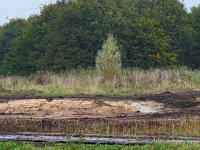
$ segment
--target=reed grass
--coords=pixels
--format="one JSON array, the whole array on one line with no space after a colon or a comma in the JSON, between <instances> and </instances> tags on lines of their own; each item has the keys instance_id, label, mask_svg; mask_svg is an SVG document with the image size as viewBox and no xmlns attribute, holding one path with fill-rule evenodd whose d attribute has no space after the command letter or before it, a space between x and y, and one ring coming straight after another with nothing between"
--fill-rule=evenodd
<instances>
[{"instance_id":1,"label":"reed grass","mask_svg":"<svg viewBox=\"0 0 200 150\"><path fill-rule=\"evenodd\" d=\"M124 69L119 77L105 83L105 81L102 81L102 77L96 72L93 70L73 70L69 72L60 73L44 72L38 72L30 76L25 77L21 76L0 76L0 90L2 94L7 92L4 91L10 91L7 93L24 92L34 92L38 95L55 96L69 95L70 94L74 95L78 94L99 95L126 95L148 93L153 93L165 91L173 91L195 89L200 89L200 71L193 71L186 69L171 69L167 70L161 69L146 70L132 69Z\"/></svg>"}]
</instances>

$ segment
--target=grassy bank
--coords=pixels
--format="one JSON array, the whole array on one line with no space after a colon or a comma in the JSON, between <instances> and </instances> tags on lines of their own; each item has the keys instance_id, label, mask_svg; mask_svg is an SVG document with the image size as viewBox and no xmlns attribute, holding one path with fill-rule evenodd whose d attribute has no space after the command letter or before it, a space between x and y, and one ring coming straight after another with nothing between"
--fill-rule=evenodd
<instances>
[{"instance_id":1,"label":"grassy bank","mask_svg":"<svg viewBox=\"0 0 200 150\"><path fill-rule=\"evenodd\" d=\"M100 95L126 95L148 93L160 92L169 90L174 91L179 90L200 89L200 71L193 71L185 69L167 70L158 69L150 70L141 70L133 69L135 70L126 69L128 70L123 70L122 74L117 78L116 78L111 81L106 81L93 70L75 70L70 72L60 73L59 74L47 72L39 72L30 76L26 77L18 76L0 76L0 87L1 95L6 95L15 94L17 95L21 93L32 95L55 96L59 96L72 94L73 95L77 94Z\"/></svg>"},{"instance_id":2,"label":"grassy bank","mask_svg":"<svg viewBox=\"0 0 200 150\"><path fill-rule=\"evenodd\" d=\"M163 149L170 150L199 150L200 148L200 144L194 144L196 143L190 144L185 144L187 143L181 144L175 144L163 143L159 143L151 145L137 146L131 146L113 145L86 145L79 143L81 144L75 144L71 143L63 145L53 144L49 144L55 146L49 146L45 145L35 146L33 144L19 143L14 143L10 142L4 143L6 142L0 142L0 150L23 150L95 150L93 149L98 150L165 150Z\"/></svg>"}]
</instances>

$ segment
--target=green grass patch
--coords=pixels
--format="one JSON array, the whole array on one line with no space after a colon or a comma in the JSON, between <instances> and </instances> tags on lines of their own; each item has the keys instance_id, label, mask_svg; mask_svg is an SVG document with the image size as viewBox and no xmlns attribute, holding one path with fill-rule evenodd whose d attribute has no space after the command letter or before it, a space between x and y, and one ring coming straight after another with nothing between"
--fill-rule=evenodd
<instances>
[{"instance_id":1,"label":"green grass patch","mask_svg":"<svg viewBox=\"0 0 200 150\"><path fill-rule=\"evenodd\" d=\"M105 95L129 95L136 94L140 94L144 93L145 89L143 88L117 88L119 89L111 88L107 88L103 89L105 90Z\"/></svg>"},{"instance_id":2,"label":"green grass patch","mask_svg":"<svg viewBox=\"0 0 200 150\"><path fill-rule=\"evenodd\" d=\"M43 96L58 96L71 95L75 95L79 93L76 89L74 89L66 88L61 86L56 86L58 87L47 87L45 90L44 87L41 91L40 89L40 95Z\"/></svg>"},{"instance_id":3,"label":"green grass patch","mask_svg":"<svg viewBox=\"0 0 200 150\"><path fill-rule=\"evenodd\" d=\"M185 144L187 143L179 144L161 143L155 143L157 144L138 146L140 145L130 146L132 145L127 146L121 145L102 145L98 144L94 145L82 144L81 143L77 144L72 143L64 144L49 144L53 146L44 145L36 146L32 144L23 143L5 142L0 142L0 150L199 150L200 148L200 144L194 144L196 143L190 144Z\"/></svg>"}]
</instances>

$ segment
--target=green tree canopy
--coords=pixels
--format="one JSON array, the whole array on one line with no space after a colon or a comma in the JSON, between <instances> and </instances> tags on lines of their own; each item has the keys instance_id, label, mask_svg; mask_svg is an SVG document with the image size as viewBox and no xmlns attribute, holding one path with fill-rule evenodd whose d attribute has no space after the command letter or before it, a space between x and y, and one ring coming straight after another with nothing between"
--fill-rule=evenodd
<instances>
[{"instance_id":1,"label":"green tree canopy","mask_svg":"<svg viewBox=\"0 0 200 150\"><path fill-rule=\"evenodd\" d=\"M60 71L82 67L95 67L95 58L103 43L109 33L113 33L118 42L118 45L121 50L122 62L122 66L127 67L137 67L145 69L156 67L174 67L178 65L184 65L196 68L200 67L199 56L199 7L194 7L190 13L186 11L183 4L178 0L98 0L64 0L42 7L40 15L32 16L27 20L21 20L17 19L12 21L8 24L0 28L0 59L4 72L8 74L28 74L39 70Z\"/></svg>"}]
</instances>

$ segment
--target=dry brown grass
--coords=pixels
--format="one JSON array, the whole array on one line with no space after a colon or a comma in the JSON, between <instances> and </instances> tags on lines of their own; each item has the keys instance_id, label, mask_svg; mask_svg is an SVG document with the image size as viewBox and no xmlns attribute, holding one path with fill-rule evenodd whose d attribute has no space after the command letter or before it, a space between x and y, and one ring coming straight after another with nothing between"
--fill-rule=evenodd
<instances>
[{"instance_id":1,"label":"dry brown grass","mask_svg":"<svg viewBox=\"0 0 200 150\"><path fill-rule=\"evenodd\" d=\"M198 117L198 119L193 117L189 118L183 118L178 119L174 120L175 119L170 119L144 120L146 119L138 120L128 120L124 121L108 119L90 119L60 120L53 120L49 119L37 120L29 119L29 120L13 118L9 119L8 118L0 121L0 128L1 128L0 132L3 133L10 133L8 132L15 133L25 132L48 133L55 133L53 134L60 133L70 135L80 135L80 134L84 135L88 134L99 135L104 135L111 136L109 135L120 136L127 136L150 135L165 135L188 136L200 136L200 121Z\"/></svg>"},{"instance_id":2,"label":"dry brown grass","mask_svg":"<svg viewBox=\"0 0 200 150\"><path fill-rule=\"evenodd\" d=\"M151 70L128 70L124 70L121 76L110 81L106 83L102 81L102 78L95 71L91 70L75 70L68 73L59 73L59 74L47 72L39 72L33 75L26 77L16 76L8 77L0 76L0 84L2 89L16 92L27 91L36 91L44 95L53 96L71 94L88 94L93 95L104 94L113 94L122 95L144 93L149 93L160 92L168 90L177 90L200 89L200 71L191 71L186 69L168 70L157 69Z\"/></svg>"}]
</instances>

